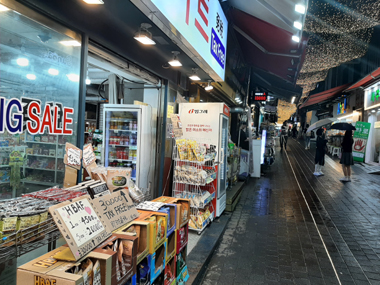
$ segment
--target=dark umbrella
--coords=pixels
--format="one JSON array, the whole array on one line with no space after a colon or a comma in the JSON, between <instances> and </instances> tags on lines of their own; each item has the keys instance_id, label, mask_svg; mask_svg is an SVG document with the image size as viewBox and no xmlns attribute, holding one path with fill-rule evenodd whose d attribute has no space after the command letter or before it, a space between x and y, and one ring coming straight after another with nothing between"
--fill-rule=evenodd
<instances>
[{"instance_id":1,"label":"dark umbrella","mask_svg":"<svg viewBox=\"0 0 380 285\"><path fill-rule=\"evenodd\" d=\"M356 130L355 126L354 126L351 124L343 122L339 122L341 123L336 123L331 126L331 129L344 130L349 130L353 131Z\"/></svg>"}]
</instances>

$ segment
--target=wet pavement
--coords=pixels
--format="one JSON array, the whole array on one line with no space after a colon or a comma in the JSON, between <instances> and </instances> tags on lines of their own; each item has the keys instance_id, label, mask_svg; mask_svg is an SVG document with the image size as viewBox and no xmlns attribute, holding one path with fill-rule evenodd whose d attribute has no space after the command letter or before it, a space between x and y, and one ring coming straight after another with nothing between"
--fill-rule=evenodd
<instances>
[{"instance_id":1,"label":"wet pavement","mask_svg":"<svg viewBox=\"0 0 380 285\"><path fill-rule=\"evenodd\" d=\"M221 242L210 262L202 284L380 284L380 176L366 173L362 167L353 166L352 183L343 183L338 180L342 177L342 171L337 159L326 156L326 164L323 170L325 176L314 177L314 150L305 151L303 145L290 138L287 151L281 152L277 147L276 162L265 173L261 179L251 179L245 187L241 200L231 218Z\"/></svg>"}]
</instances>

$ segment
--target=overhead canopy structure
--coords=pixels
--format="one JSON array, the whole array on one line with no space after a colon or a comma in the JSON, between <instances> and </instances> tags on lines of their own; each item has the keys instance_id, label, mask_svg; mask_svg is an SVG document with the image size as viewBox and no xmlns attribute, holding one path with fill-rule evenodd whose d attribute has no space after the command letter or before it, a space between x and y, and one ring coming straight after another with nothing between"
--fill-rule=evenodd
<instances>
[{"instance_id":1,"label":"overhead canopy structure","mask_svg":"<svg viewBox=\"0 0 380 285\"><path fill-rule=\"evenodd\" d=\"M363 87L370 85L374 82L380 79L380 68L378 68L372 72L371 73L348 88L347 91L351 91L358 88Z\"/></svg>"},{"instance_id":2,"label":"overhead canopy structure","mask_svg":"<svg viewBox=\"0 0 380 285\"><path fill-rule=\"evenodd\" d=\"M309 96L307 100L300 106L300 109L310 106L320 104L333 99L340 95L342 91L346 90L350 85L351 84L345 84L319 93Z\"/></svg>"}]
</instances>

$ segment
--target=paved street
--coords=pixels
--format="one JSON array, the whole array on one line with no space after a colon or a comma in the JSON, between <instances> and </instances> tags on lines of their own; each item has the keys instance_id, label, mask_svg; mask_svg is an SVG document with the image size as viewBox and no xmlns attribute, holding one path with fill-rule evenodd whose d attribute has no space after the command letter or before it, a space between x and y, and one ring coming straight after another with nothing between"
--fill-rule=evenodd
<instances>
[{"instance_id":1,"label":"paved street","mask_svg":"<svg viewBox=\"0 0 380 285\"><path fill-rule=\"evenodd\" d=\"M341 167L337 160L326 156L326 164L323 170L326 175L317 178L313 176L314 166L314 150L305 151L302 143L289 139L288 151L281 152L277 147L276 160L273 166L265 171L266 175L260 179L251 179L244 189L242 197L228 225L220 245L212 258L202 284L380 284L380 176L366 173L362 167L353 166L353 182L344 184L338 180L342 175Z\"/></svg>"}]
</instances>

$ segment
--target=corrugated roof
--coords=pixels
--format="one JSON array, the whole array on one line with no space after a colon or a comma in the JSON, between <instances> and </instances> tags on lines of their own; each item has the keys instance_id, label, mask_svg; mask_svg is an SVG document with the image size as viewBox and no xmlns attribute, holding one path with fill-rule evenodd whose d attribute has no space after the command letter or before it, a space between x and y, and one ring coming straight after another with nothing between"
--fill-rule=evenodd
<instances>
[{"instance_id":1,"label":"corrugated roof","mask_svg":"<svg viewBox=\"0 0 380 285\"><path fill-rule=\"evenodd\" d=\"M323 102L334 98L343 91L347 89L350 85L351 84L345 84L319 93L309 96L308 100L300 106L300 109L305 107L321 103Z\"/></svg>"},{"instance_id":2,"label":"corrugated roof","mask_svg":"<svg viewBox=\"0 0 380 285\"><path fill-rule=\"evenodd\" d=\"M380 68L377 68L376 70L370 73L370 74L363 78L359 81L353 85L348 88L347 91L350 91L358 88L364 86L368 85L380 78Z\"/></svg>"}]
</instances>

